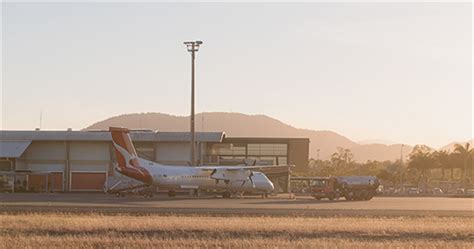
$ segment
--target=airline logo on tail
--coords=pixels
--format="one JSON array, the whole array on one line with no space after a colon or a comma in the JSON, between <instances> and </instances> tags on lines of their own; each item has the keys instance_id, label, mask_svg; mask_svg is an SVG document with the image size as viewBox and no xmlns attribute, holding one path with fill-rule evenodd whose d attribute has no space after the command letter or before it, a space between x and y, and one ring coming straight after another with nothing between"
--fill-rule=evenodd
<instances>
[{"instance_id":1,"label":"airline logo on tail","mask_svg":"<svg viewBox=\"0 0 474 249\"><path fill-rule=\"evenodd\" d=\"M137 157L138 156L132 155L125 149L119 145L114 142L116 141L112 141L115 149L116 149L124 159L124 163L121 165L119 162L119 166L127 167L130 168L138 168L139 166L139 165Z\"/></svg>"},{"instance_id":2,"label":"airline logo on tail","mask_svg":"<svg viewBox=\"0 0 474 249\"><path fill-rule=\"evenodd\" d=\"M148 184L152 184L152 178L149 172L144 168L140 166L139 159L136 151L130 138L129 134L129 130L125 128L114 127L110 127L109 130L112 136L112 142L115 150L118 163L119 167L118 168L120 173L135 179L139 180Z\"/></svg>"}]
</instances>

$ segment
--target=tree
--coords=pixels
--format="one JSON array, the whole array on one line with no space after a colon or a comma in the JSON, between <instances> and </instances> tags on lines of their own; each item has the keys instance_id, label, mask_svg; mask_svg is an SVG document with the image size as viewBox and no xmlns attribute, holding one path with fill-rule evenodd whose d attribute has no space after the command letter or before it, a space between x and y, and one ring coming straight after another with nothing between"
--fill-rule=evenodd
<instances>
[{"instance_id":1,"label":"tree","mask_svg":"<svg viewBox=\"0 0 474 249\"><path fill-rule=\"evenodd\" d=\"M458 154L462 159L464 164L462 170L462 178L464 182L467 180L467 173L468 171L472 171L472 163L471 163L474 152L473 148L471 148L469 143L466 143L465 147L459 144L456 144L454 148L454 153Z\"/></svg>"},{"instance_id":2,"label":"tree","mask_svg":"<svg viewBox=\"0 0 474 249\"><path fill-rule=\"evenodd\" d=\"M377 175L377 179L378 178L382 180L391 182L392 184L396 182L397 180L396 176L393 174L389 172L385 169L381 169Z\"/></svg>"},{"instance_id":3,"label":"tree","mask_svg":"<svg viewBox=\"0 0 474 249\"><path fill-rule=\"evenodd\" d=\"M454 170L455 168L459 168L462 169L463 161L463 159L461 155L457 153L450 153L448 158L451 172L451 180L454 180ZM461 177L462 179L462 174Z\"/></svg>"},{"instance_id":4,"label":"tree","mask_svg":"<svg viewBox=\"0 0 474 249\"><path fill-rule=\"evenodd\" d=\"M346 165L349 165L353 163L353 156L352 152L348 149L343 148L341 147L337 147L337 152L333 153L331 156L331 162L332 162L334 166L339 167Z\"/></svg>"},{"instance_id":5,"label":"tree","mask_svg":"<svg viewBox=\"0 0 474 249\"><path fill-rule=\"evenodd\" d=\"M428 174L430 169L434 168L435 162L431 148L425 145L416 145L411 153L410 152L408 167L411 169L415 169L421 172L424 183L428 183Z\"/></svg>"},{"instance_id":6,"label":"tree","mask_svg":"<svg viewBox=\"0 0 474 249\"><path fill-rule=\"evenodd\" d=\"M448 152L445 150L441 150L443 151L437 151L432 153L433 158L435 162L434 163L436 168L440 168L442 172L442 178L444 181L445 177L445 170L448 169L452 169L451 161L449 157L450 156Z\"/></svg>"}]
</instances>

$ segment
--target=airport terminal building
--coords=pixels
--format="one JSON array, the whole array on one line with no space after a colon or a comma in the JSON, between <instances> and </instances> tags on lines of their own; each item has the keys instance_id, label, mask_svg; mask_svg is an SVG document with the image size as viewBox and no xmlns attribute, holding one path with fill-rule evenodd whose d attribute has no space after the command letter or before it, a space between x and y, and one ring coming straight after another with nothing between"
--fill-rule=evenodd
<instances>
[{"instance_id":1,"label":"airport terminal building","mask_svg":"<svg viewBox=\"0 0 474 249\"><path fill-rule=\"evenodd\" d=\"M103 191L107 179L117 174L114 169L116 164L115 154L112 147L110 132L105 131L36 131L0 131L0 184L14 191L32 191L36 192L51 191L62 191L66 192L81 191ZM246 158L258 160L258 164L295 165L292 171L305 171L308 165L309 139L305 138L273 138L251 137L227 137L224 132L197 132L196 137L196 152L199 165L233 165L242 164ZM187 165L190 157L190 132L158 132L142 130L132 131L130 135L140 157L163 164L176 165ZM285 169L270 169L265 172L274 183L278 191L283 192L287 191L289 180L289 171Z\"/></svg>"}]
</instances>

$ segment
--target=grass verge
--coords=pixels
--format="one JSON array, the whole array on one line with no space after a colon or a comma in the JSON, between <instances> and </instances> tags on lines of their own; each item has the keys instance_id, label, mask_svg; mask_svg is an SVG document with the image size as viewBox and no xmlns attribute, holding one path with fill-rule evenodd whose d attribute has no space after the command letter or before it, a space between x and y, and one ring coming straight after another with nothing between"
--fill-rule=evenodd
<instances>
[{"instance_id":1,"label":"grass verge","mask_svg":"<svg viewBox=\"0 0 474 249\"><path fill-rule=\"evenodd\" d=\"M464 217L321 217L231 217L155 215L121 215L50 213L7 214L0 214L0 248L30 248L34 247L53 248L91 248L116 247L120 248L185 247L239 247L252 248L319 247L323 248L346 247L356 248L379 247L441 247L472 248L474 218Z\"/></svg>"}]
</instances>

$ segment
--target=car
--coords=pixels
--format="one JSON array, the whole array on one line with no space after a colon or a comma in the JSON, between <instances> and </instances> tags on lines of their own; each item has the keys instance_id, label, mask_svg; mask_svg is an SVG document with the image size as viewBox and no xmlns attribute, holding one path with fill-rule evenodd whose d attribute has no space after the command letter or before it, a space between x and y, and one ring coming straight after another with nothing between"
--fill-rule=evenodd
<instances>
[{"instance_id":1,"label":"car","mask_svg":"<svg viewBox=\"0 0 474 249\"><path fill-rule=\"evenodd\" d=\"M474 197L474 189L469 189L465 190L465 196L470 197Z\"/></svg>"},{"instance_id":2,"label":"car","mask_svg":"<svg viewBox=\"0 0 474 249\"><path fill-rule=\"evenodd\" d=\"M418 195L420 192L421 191L417 188L412 188L408 189L408 194L411 195Z\"/></svg>"},{"instance_id":3,"label":"car","mask_svg":"<svg viewBox=\"0 0 474 249\"><path fill-rule=\"evenodd\" d=\"M384 193L384 186L383 185L379 185L379 186L376 191L376 192L380 194L383 193Z\"/></svg>"},{"instance_id":4,"label":"car","mask_svg":"<svg viewBox=\"0 0 474 249\"><path fill-rule=\"evenodd\" d=\"M437 187L436 187L432 189L432 194L435 195L441 195L445 193L442 191L443 190Z\"/></svg>"},{"instance_id":5,"label":"car","mask_svg":"<svg viewBox=\"0 0 474 249\"><path fill-rule=\"evenodd\" d=\"M458 196L464 196L465 194L465 190L463 188L460 188L456 189L455 195Z\"/></svg>"}]
</instances>

